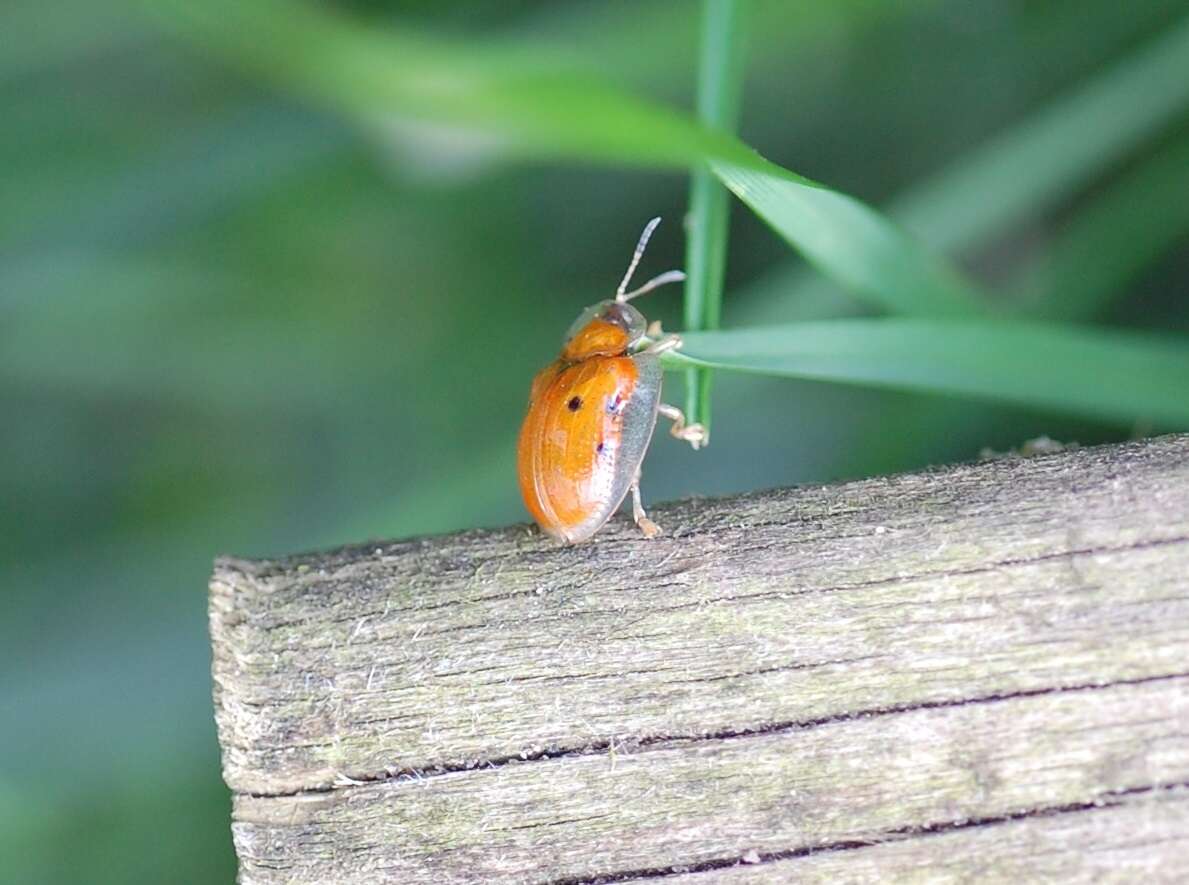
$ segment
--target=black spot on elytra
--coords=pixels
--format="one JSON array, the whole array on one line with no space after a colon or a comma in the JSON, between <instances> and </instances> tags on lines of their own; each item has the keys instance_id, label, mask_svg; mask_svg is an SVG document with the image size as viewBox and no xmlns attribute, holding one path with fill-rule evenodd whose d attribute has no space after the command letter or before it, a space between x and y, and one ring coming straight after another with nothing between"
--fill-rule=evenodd
<instances>
[{"instance_id":1,"label":"black spot on elytra","mask_svg":"<svg viewBox=\"0 0 1189 885\"><path fill-rule=\"evenodd\" d=\"M570 411L576 411L580 409L582 404L582 399L578 396L574 396L567 402L567 406Z\"/></svg>"}]
</instances>

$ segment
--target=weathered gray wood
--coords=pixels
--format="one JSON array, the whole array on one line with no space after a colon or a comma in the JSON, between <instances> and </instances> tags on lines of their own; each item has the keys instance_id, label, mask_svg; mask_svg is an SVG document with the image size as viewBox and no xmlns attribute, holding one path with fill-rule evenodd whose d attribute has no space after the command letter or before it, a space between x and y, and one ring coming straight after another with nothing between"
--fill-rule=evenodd
<instances>
[{"instance_id":1,"label":"weathered gray wood","mask_svg":"<svg viewBox=\"0 0 1189 885\"><path fill-rule=\"evenodd\" d=\"M1182 789L1125 797L1098 806L1000 821L982 822L934 832L897 834L877 844L848 844L785 859L750 857L754 864L744 863L666 878L667 885L703 885L710 882L732 885L765 885L791 882L814 883L911 881L1005 883L1016 885L1038 881L1072 883L1137 882L1184 882L1189 854L1189 791Z\"/></svg>"},{"instance_id":2,"label":"weathered gray wood","mask_svg":"<svg viewBox=\"0 0 1189 885\"><path fill-rule=\"evenodd\" d=\"M577 548L561 548L522 528L359 547L273 562L219 561L210 587L216 706L226 781L235 792L234 833L245 882L384 881L541 881L655 878L684 868L689 882L937 876L1018 879L1032 869L1066 877L1178 877L1189 840L1189 642L1189 435L826 487L797 489L657 508L668 535L646 542L624 521Z\"/></svg>"}]
</instances>

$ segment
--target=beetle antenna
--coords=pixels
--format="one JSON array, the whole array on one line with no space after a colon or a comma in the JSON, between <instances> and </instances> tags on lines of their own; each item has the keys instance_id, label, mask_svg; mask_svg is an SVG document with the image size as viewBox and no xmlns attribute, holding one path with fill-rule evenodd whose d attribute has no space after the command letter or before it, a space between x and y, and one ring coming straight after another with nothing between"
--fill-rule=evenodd
<instances>
[{"instance_id":1,"label":"beetle antenna","mask_svg":"<svg viewBox=\"0 0 1189 885\"><path fill-rule=\"evenodd\" d=\"M626 289L641 259L652 233L662 220L659 216L653 218L647 223L639 239L632 259L623 279L616 291L616 301L627 301ZM632 294L641 294L637 292Z\"/></svg>"}]
</instances>

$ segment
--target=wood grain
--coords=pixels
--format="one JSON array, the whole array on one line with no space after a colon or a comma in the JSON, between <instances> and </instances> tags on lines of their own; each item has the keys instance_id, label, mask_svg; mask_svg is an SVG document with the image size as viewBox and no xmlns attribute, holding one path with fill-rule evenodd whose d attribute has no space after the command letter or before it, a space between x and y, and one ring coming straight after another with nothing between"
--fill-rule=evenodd
<instances>
[{"instance_id":1,"label":"wood grain","mask_svg":"<svg viewBox=\"0 0 1189 885\"><path fill-rule=\"evenodd\" d=\"M920 474L671 505L654 514L669 533L645 542L624 519L580 547L560 547L523 527L356 547L275 561L219 560L210 586L216 711L227 782L234 792L234 832L244 882L599 881L674 877L692 882L911 877L1018 879L1030 869L1071 878L1175 878L1189 836L1189 514L1189 436L1172 436L1121 446L999 460Z\"/></svg>"}]
</instances>

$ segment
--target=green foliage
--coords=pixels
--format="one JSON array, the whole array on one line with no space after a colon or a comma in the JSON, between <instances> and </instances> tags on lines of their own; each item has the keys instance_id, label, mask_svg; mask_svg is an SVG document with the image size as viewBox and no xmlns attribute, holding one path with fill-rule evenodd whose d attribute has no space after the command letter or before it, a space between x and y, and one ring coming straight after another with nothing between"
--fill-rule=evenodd
<instances>
[{"instance_id":1,"label":"green foliage","mask_svg":"<svg viewBox=\"0 0 1189 885\"><path fill-rule=\"evenodd\" d=\"M718 161L712 166L726 186L818 267L855 296L876 306L899 312L930 315L974 313L980 309L975 287L945 262L929 253L918 241L853 197L796 178L780 170L758 171Z\"/></svg>"},{"instance_id":2,"label":"green foliage","mask_svg":"<svg viewBox=\"0 0 1189 885\"><path fill-rule=\"evenodd\" d=\"M691 170L689 208L686 218L686 282L684 298L684 327L688 330L714 330L721 325L721 305L725 278L729 221L729 197L710 167L698 166ZM746 0L704 0L696 102L698 119L707 127L732 134L737 128L743 91L745 64ZM710 426L711 373L704 369L692 369L686 373L687 396L686 417L692 423L701 423L708 435Z\"/></svg>"},{"instance_id":3,"label":"green foliage","mask_svg":"<svg viewBox=\"0 0 1189 885\"><path fill-rule=\"evenodd\" d=\"M1189 426L1189 342L1183 338L1013 321L887 318L860 318L689 334L685 352L665 355L673 366L693 365L795 378L881 386L991 398L1128 423L1151 420L1162 426Z\"/></svg>"},{"instance_id":4,"label":"green foliage","mask_svg":"<svg viewBox=\"0 0 1189 885\"><path fill-rule=\"evenodd\" d=\"M202 594L213 553L258 554L523 520L512 477L514 441L530 375L555 353L561 332L582 307L609 293L644 219L665 216L641 274L677 266L691 174L718 220L689 239L690 294L651 294L640 306L674 330L689 309L686 359L715 364L715 446L695 454L659 433L644 473L647 500L903 470L1046 436L1089 443L1189 424L1184 408L1189 164L1189 7L1184 0L890 4L873 0L748 4L748 80L736 129L736 32L709 27L688 1L483 4L245 0L115 3L10 1L0 7L0 161L0 409L0 656L0 881L225 879L231 864L226 792L218 778ZM726 249L724 187L739 196ZM729 252L721 300L712 282ZM698 94L722 99L697 114Z\"/></svg>"},{"instance_id":5,"label":"green foliage","mask_svg":"<svg viewBox=\"0 0 1189 885\"><path fill-rule=\"evenodd\" d=\"M889 220L851 196L823 186L756 156L729 135L737 115L742 76L740 2L707 2L699 84L699 115L706 128L672 110L638 100L593 77L558 69L555 56L496 46L479 52L406 33L370 30L304 3L270 0L259 3L168 4L173 20L220 51L342 111L372 117L393 113L424 122L463 128L503 148L549 157L691 166L693 176L688 257L691 277L684 314L692 331L718 327L725 257L727 207L707 177L707 168L814 265L857 298L889 311L929 316L984 313L988 300L961 274ZM978 385L956 385L946 373L912 376L911 385L922 390L973 392L1043 405L1092 402L1100 415L1130 414L1131 387L1111 409L1102 402L1105 392L1091 372L1061 379L1056 400L1052 391L1029 398L1002 357L1019 341L1020 329L996 323L981 328L979 343L997 356L980 364ZM1153 63L1160 81L1189 79L1189 65L1172 59L1176 51L1183 60L1189 25L1183 25L1104 87L1112 104L1126 98ZM734 347L763 340L769 350L791 339L787 329L777 336L733 336L717 348L705 334L693 340L729 357L697 360L699 366L762 372L772 360L749 359ZM708 422L708 375L690 372L690 419ZM827 338L838 346L837 358L853 359L844 330ZM1182 415L1155 395L1156 416ZM1131 339L1117 346L1127 358L1144 344ZM805 350L788 356L804 373L809 356ZM837 372L824 366L816 377L835 380ZM859 373L848 380L881 383L880 379ZM1111 352L1113 338L1097 341L1098 348ZM866 341L864 327L855 325L855 340ZM1183 87L1160 90L1181 99ZM1143 375L1131 384L1152 384Z\"/></svg>"},{"instance_id":6,"label":"green foliage","mask_svg":"<svg viewBox=\"0 0 1189 885\"><path fill-rule=\"evenodd\" d=\"M864 203L766 161L720 128L706 128L675 110L630 96L597 79L549 64L553 56L497 47L480 52L386 29L382 34L350 24L303 2L273 0L249 5L225 0L199 5L173 1L157 8L170 10L185 34L200 38L241 64L264 71L283 84L324 101L339 110L372 119L397 114L422 123L454 127L498 148L534 156L693 167L707 165L730 189L827 274L860 296L899 309L923 312L970 310L971 290L957 273ZM708 62L722 76L742 76L732 61ZM733 108L716 109L716 123L730 120ZM716 94L716 103L730 104L730 87ZM738 27L726 32L734 40L741 39Z\"/></svg>"}]
</instances>

